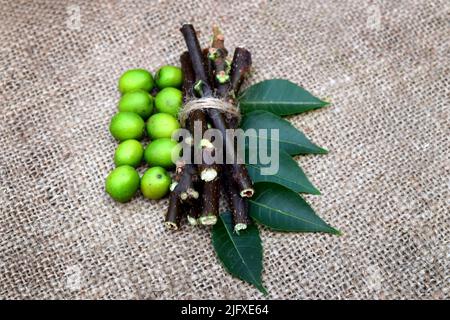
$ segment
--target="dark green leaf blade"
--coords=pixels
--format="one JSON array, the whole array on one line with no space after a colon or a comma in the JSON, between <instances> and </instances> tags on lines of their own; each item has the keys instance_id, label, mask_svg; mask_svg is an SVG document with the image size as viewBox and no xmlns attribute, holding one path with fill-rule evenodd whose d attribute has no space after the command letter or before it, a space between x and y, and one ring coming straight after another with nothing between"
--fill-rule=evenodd
<instances>
[{"instance_id":1,"label":"dark green leaf blade","mask_svg":"<svg viewBox=\"0 0 450 320\"><path fill-rule=\"evenodd\" d=\"M223 212L219 217L218 221L214 226L212 232L212 238L213 246L218 257L223 264L226 270L231 274L253 285L266 295L267 291L262 284L261 276L262 268L262 247L258 229L255 224L249 225L245 231L241 231L239 235L233 232L232 215L228 212Z\"/></svg>"},{"instance_id":2,"label":"dark green leaf blade","mask_svg":"<svg viewBox=\"0 0 450 320\"><path fill-rule=\"evenodd\" d=\"M315 188L304 173L302 169L294 159L284 151L280 149L278 162L279 164L278 173L269 175L264 173L263 169L269 165L262 164L258 156L257 163L249 163L248 158L246 163L247 169L251 178L254 183L263 182L271 182L279 184L298 193L305 193L317 195L320 195L320 191ZM251 151L247 150L246 154L248 155Z\"/></svg>"},{"instance_id":3,"label":"dark green leaf blade","mask_svg":"<svg viewBox=\"0 0 450 320\"><path fill-rule=\"evenodd\" d=\"M270 149L270 141L275 140L271 135L271 129L279 129L279 136L278 140L279 144L279 148L285 150L289 155L308 154L324 154L328 151L311 142L306 136L292 125L292 124L278 116L266 111L255 111L245 115L241 122L241 126L242 130L255 129L257 132L246 131L246 135L249 137L258 139L258 143L265 145L268 143ZM267 129L267 136L263 137L260 132L261 129Z\"/></svg>"},{"instance_id":4,"label":"dark green leaf blade","mask_svg":"<svg viewBox=\"0 0 450 320\"><path fill-rule=\"evenodd\" d=\"M251 217L260 223L270 228L278 231L297 232L322 232L334 234L340 234L340 232L329 225L319 217L302 197L297 193L277 184L271 183L259 183L255 185L255 195L249 201L249 209Z\"/></svg>"},{"instance_id":5,"label":"dark green leaf blade","mask_svg":"<svg viewBox=\"0 0 450 320\"><path fill-rule=\"evenodd\" d=\"M328 103L317 98L303 88L290 81L282 79L272 79L260 82L248 88L239 98L240 108L242 113L248 113L257 110L265 110L281 116L296 114L320 108L328 105Z\"/></svg>"}]
</instances>

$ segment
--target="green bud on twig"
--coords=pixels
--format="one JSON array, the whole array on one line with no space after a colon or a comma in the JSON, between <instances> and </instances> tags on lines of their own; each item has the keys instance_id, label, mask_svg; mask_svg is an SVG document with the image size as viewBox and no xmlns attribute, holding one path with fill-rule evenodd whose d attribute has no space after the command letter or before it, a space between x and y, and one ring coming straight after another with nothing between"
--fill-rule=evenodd
<instances>
[{"instance_id":1,"label":"green bud on twig","mask_svg":"<svg viewBox=\"0 0 450 320\"><path fill-rule=\"evenodd\" d=\"M204 81L201 80L197 81L194 85L194 90L198 95L202 96L203 90L202 91L203 87L203 82Z\"/></svg>"},{"instance_id":2,"label":"green bud on twig","mask_svg":"<svg viewBox=\"0 0 450 320\"><path fill-rule=\"evenodd\" d=\"M216 75L216 78L220 84L223 84L229 81L230 79L229 75L224 71L222 71Z\"/></svg>"}]
</instances>

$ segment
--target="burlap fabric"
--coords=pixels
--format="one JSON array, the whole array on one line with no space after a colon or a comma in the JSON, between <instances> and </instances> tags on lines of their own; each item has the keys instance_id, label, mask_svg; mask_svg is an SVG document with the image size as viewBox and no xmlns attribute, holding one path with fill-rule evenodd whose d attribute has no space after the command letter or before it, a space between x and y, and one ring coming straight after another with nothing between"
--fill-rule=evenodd
<instances>
[{"instance_id":1,"label":"burlap fabric","mask_svg":"<svg viewBox=\"0 0 450 320\"><path fill-rule=\"evenodd\" d=\"M300 157L299 162L324 195L306 197L321 216L345 233L342 237L313 234L280 234L261 228L264 245L264 281L270 293L269 298L281 299L352 298L449 298L449 187L450 9L448 1L231 1L101 1L2 1L0 13L1 66L0 73L0 201L0 298L163 298L263 298L257 290L225 273L211 249L209 230L184 228L181 232L166 232L161 222L168 201L153 202L138 197L126 205L114 202L104 193L104 179L113 166L113 153L117 144L108 132L108 124L118 102L117 79L127 68L142 67L154 71L163 64L178 64L178 56L185 48L179 29L181 22L192 22L201 32L201 41L206 44L212 23L218 22L225 32L229 49L243 44L253 52L255 71L252 82L275 77L287 78L332 101L331 107L289 119L317 143L332 150L328 155Z\"/></svg>"}]
</instances>

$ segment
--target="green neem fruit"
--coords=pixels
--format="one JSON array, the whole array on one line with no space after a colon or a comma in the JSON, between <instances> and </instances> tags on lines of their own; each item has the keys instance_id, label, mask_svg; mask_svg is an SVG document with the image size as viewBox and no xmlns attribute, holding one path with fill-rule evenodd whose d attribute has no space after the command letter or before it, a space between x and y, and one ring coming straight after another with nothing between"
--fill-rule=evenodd
<instances>
[{"instance_id":1,"label":"green neem fruit","mask_svg":"<svg viewBox=\"0 0 450 320\"><path fill-rule=\"evenodd\" d=\"M148 134L152 139L167 138L171 138L173 133L180 128L180 124L176 118L169 114L165 113L158 113L151 116L148 121L146 126Z\"/></svg>"},{"instance_id":2,"label":"green neem fruit","mask_svg":"<svg viewBox=\"0 0 450 320\"><path fill-rule=\"evenodd\" d=\"M145 120L150 116L153 110L153 98L148 92L141 90L136 91L128 92L124 94L121 98L119 102L119 111L124 112L133 112L139 115Z\"/></svg>"},{"instance_id":3,"label":"green neem fruit","mask_svg":"<svg viewBox=\"0 0 450 320\"><path fill-rule=\"evenodd\" d=\"M165 168L169 168L173 167L174 163L172 160L172 153L175 160L180 153L180 149L177 142L169 138L162 138L153 141L149 144L145 150L144 155L145 161L151 166L160 166Z\"/></svg>"},{"instance_id":4,"label":"green neem fruit","mask_svg":"<svg viewBox=\"0 0 450 320\"><path fill-rule=\"evenodd\" d=\"M111 197L117 201L122 202L126 202L130 200L135 194L139 187L140 180L139 175L133 167L126 165L115 168L107 177L106 180L106 191Z\"/></svg>"},{"instance_id":5,"label":"green neem fruit","mask_svg":"<svg viewBox=\"0 0 450 320\"><path fill-rule=\"evenodd\" d=\"M119 80L119 92L124 93L141 89L141 90L150 91L154 86L154 81L152 76L147 70L141 69L131 69L122 74Z\"/></svg>"},{"instance_id":6,"label":"green neem fruit","mask_svg":"<svg viewBox=\"0 0 450 320\"><path fill-rule=\"evenodd\" d=\"M155 76L155 81L158 88L161 89L168 87L172 87L177 88L181 87L183 80L183 74L182 70L178 67L168 65L160 68L157 72Z\"/></svg>"},{"instance_id":7,"label":"green neem fruit","mask_svg":"<svg viewBox=\"0 0 450 320\"><path fill-rule=\"evenodd\" d=\"M155 200L159 199L166 195L169 189L171 182L171 177L164 168L157 166L158 167L153 167L147 170L144 174L141 180L141 191L144 197Z\"/></svg>"},{"instance_id":8,"label":"green neem fruit","mask_svg":"<svg viewBox=\"0 0 450 320\"><path fill-rule=\"evenodd\" d=\"M177 115L182 106L182 92L175 88L168 87L163 89L156 95L155 102L155 106L159 112L167 113L177 117Z\"/></svg>"},{"instance_id":9,"label":"green neem fruit","mask_svg":"<svg viewBox=\"0 0 450 320\"><path fill-rule=\"evenodd\" d=\"M128 112L120 112L115 114L111 120L109 128L111 133L117 140L122 141L130 139L139 139L142 137L145 126L144 120L136 113Z\"/></svg>"},{"instance_id":10,"label":"green neem fruit","mask_svg":"<svg viewBox=\"0 0 450 320\"><path fill-rule=\"evenodd\" d=\"M132 139L121 142L115 151L114 160L116 166L128 165L133 167L137 167L141 162L143 157L144 149L139 141Z\"/></svg>"}]
</instances>

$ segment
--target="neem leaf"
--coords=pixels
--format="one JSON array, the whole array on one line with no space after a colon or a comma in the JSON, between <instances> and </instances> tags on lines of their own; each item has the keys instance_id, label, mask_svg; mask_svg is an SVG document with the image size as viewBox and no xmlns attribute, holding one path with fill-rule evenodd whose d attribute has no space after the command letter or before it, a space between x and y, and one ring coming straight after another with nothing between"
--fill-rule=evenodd
<instances>
[{"instance_id":1,"label":"neem leaf","mask_svg":"<svg viewBox=\"0 0 450 320\"><path fill-rule=\"evenodd\" d=\"M320 191L316 189L308 179L302 169L294 159L284 151L280 149L278 161L279 163L278 172L274 174L265 174L264 169L269 166L261 164L258 157L257 163L246 163L247 169L251 178L254 183L263 182L271 182L279 184L292 190L298 193L306 193L320 195ZM248 150L246 154L250 153Z\"/></svg>"},{"instance_id":2,"label":"neem leaf","mask_svg":"<svg viewBox=\"0 0 450 320\"><path fill-rule=\"evenodd\" d=\"M246 135L251 138L256 138L261 141L263 145L269 144L269 149L272 141L276 142L274 137L271 134L271 129L278 129L279 135L278 140L279 144L279 148L285 150L289 155L308 154L324 154L328 151L312 143L304 134L294 127L291 123L272 113L264 111L253 111L253 112L246 114L241 121L241 127L243 130L254 129L257 131L252 133L252 130L246 131ZM262 131L259 130L264 130L267 132L267 136L262 136Z\"/></svg>"},{"instance_id":3,"label":"neem leaf","mask_svg":"<svg viewBox=\"0 0 450 320\"><path fill-rule=\"evenodd\" d=\"M218 221L214 226L212 230L212 238L213 246L219 259L223 264L226 270L231 274L253 285L260 290L264 294L268 294L262 283L261 277L262 267L262 247L258 229L255 224L249 225L246 230L241 231L239 235L233 231L232 215L228 212L223 212L219 217Z\"/></svg>"},{"instance_id":4,"label":"neem leaf","mask_svg":"<svg viewBox=\"0 0 450 320\"><path fill-rule=\"evenodd\" d=\"M242 113L248 113L257 110L265 110L281 116L286 115L290 115L304 112L320 108L328 105L328 103L317 98L303 88L287 80L281 79L272 79L260 82L248 88L239 98L239 104Z\"/></svg>"},{"instance_id":5,"label":"neem leaf","mask_svg":"<svg viewBox=\"0 0 450 320\"><path fill-rule=\"evenodd\" d=\"M255 195L249 199L249 210L251 217L260 223L270 228L278 231L299 232L322 232L340 235L339 231L330 226L319 217L308 204L299 194L280 185L272 183L259 183L255 185Z\"/></svg>"}]
</instances>

